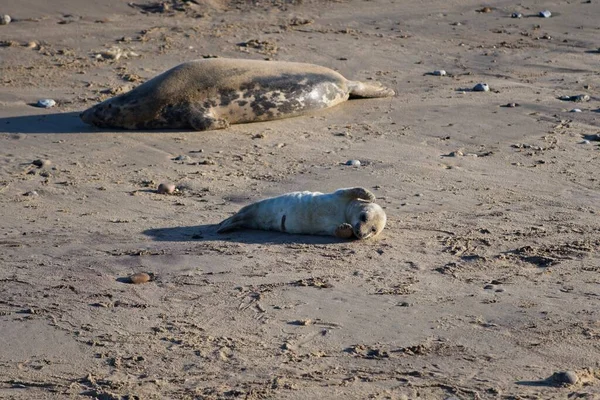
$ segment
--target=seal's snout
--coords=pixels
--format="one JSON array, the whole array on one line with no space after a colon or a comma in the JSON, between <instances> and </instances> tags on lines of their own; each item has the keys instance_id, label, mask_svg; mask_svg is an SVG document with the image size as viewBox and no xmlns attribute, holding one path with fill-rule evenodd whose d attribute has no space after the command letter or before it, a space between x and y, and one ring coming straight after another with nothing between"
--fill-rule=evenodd
<instances>
[{"instance_id":1,"label":"seal's snout","mask_svg":"<svg viewBox=\"0 0 600 400\"><path fill-rule=\"evenodd\" d=\"M368 238L371 234L373 232L368 231L364 231L364 227L359 221L353 228L353 229L355 236L359 239L364 239Z\"/></svg>"},{"instance_id":2,"label":"seal's snout","mask_svg":"<svg viewBox=\"0 0 600 400\"><path fill-rule=\"evenodd\" d=\"M82 112L81 112L79 116L81 120L85 123L89 124L93 124L93 121L91 117L92 111L93 108L90 108L86 110Z\"/></svg>"},{"instance_id":3,"label":"seal's snout","mask_svg":"<svg viewBox=\"0 0 600 400\"><path fill-rule=\"evenodd\" d=\"M119 109L113 106L109 99L109 101L98 104L82 112L80 115L82 121L88 124L100 127L105 127L118 126L118 122L120 122L119 115Z\"/></svg>"}]
</instances>

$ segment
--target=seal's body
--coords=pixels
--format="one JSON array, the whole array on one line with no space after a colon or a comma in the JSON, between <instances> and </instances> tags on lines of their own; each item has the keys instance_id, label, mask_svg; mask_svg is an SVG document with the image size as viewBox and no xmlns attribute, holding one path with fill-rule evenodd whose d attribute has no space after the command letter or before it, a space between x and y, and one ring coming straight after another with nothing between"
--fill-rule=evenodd
<instances>
[{"instance_id":1,"label":"seal's body","mask_svg":"<svg viewBox=\"0 0 600 400\"><path fill-rule=\"evenodd\" d=\"M286 232L296 234L329 235L344 238L355 236L360 239L365 239L379 234L384 228L386 221L386 215L382 208L373 202L376 196L364 188L348 188L325 194L317 192L294 192L263 200L244 207L236 214L220 223L217 232L222 233L243 228Z\"/></svg>"},{"instance_id":2,"label":"seal's body","mask_svg":"<svg viewBox=\"0 0 600 400\"><path fill-rule=\"evenodd\" d=\"M128 93L109 99L84 111L80 116L84 122L105 128L146 129L185 129L204 130L221 129L233 124L286 118L337 105L351 97L385 97L395 94L392 90L376 84L350 81L331 69L310 64L285 62L216 58L191 61L175 67L141 85Z\"/></svg>"}]
</instances>

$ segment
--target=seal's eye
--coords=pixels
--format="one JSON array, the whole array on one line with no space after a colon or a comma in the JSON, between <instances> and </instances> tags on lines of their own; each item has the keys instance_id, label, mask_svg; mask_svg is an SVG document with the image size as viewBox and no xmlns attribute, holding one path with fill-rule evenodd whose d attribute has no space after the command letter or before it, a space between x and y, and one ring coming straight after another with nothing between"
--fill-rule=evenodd
<instances>
[{"instance_id":1,"label":"seal's eye","mask_svg":"<svg viewBox=\"0 0 600 400\"><path fill-rule=\"evenodd\" d=\"M367 216L364 212L362 215L361 213L360 219L362 222L366 222L367 220Z\"/></svg>"},{"instance_id":2,"label":"seal's eye","mask_svg":"<svg viewBox=\"0 0 600 400\"><path fill-rule=\"evenodd\" d=\"M376 227L374 227L370 230L372 230L372 232L376 232L377 228L376 230Z\"/></svg>"}]
</instances>

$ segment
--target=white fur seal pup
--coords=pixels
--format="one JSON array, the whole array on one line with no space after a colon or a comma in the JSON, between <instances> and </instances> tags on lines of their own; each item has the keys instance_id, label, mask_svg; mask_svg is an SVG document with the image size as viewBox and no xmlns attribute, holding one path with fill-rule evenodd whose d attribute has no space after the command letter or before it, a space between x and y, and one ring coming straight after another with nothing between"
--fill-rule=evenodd
<instances>
[{"instance_id":1,"label":"white fur seal pup","mask_svg":"<svg viewBox=\"0 0 600 400\"><path fill-rule=\"evenodd\" d=\"M217 232L222 233L243 228L278 231L296 234L329 235L341 238L350 238L354 235L359 239L366 239L377 235L383 230L386 223L386 214L380 206L374 203L375 197L371 192L363 188L345 188L327 194L316 192L294 192L267 199L245 206L236 214L220 223Z\"/></svg>"},{"instance_id":2,"label":"white fur seal pup","mask_svg":"<svg viewBox=\"0 0 600 400\"><path fill-rule=\"evenodd\" d=\"M301 115L313 111L334 106L352 97L385 97L394 95L394 91L378 84L348 80L333 70L312 64L272 61L214 58L191 61L181 64L148 81L129 92L104 101L84 111L80 116L83 122L105 128L144 129L192 129L200 131L226 128L232 124L279 119Z\"/></svg>"}]
</instances>

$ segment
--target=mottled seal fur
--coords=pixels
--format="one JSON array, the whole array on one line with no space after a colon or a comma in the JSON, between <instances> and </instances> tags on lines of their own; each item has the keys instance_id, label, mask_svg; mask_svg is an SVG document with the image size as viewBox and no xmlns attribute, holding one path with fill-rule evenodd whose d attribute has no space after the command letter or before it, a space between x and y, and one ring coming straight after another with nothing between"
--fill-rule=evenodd
<instances>
[{"instance_id":1,"label":"mottled seal fur","mask_svg":"<svg viewBox=\"0 0 600 400\"><path fill-rule=\"evenodd\" d=\"M217 232L222 233L243 228L286 232L296 234L328 235L343 238L350 238L354 236L359 239L366 239L377 235L383 230L386 223L386 214L380 206L374 203L375 197L371 192L363 188L344 188L328 194L316 192L294 192L267 199L245 206L237 213L219 224Z\"/></svg>"},{"instance_id":2,"label":"mottled seal fur","mask_svg":"<svg viewBox=\"0 0 600 400\"><path fill-rule=\"evenodd\" d=\"M150 80L129 92L107 100L88 109L81 114L83 122L105 128L144 129L181 129L208 130L225 128L232 124L271 120L297 116L313 111L334 106L352 97L384 97L394 95L393 91L378 84L350 81L331 69L311 64L286 62L217 58L191 61L177 66Z\"/></svg>"}]
</instances>

